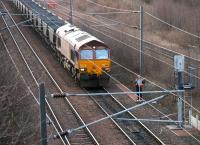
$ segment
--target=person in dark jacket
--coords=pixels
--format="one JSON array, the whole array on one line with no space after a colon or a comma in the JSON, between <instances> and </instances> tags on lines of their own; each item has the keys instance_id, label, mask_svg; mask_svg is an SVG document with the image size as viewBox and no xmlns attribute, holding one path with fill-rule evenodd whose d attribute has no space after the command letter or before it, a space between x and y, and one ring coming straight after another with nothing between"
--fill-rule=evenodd
<instances>
[{"instance_id":1,"label":"person in dark jacket","mask_svg":"<svg viewBox=\"0 0 200 145\"><path fill-rule=\"evenodd\" d=\"M142 96L142 94L138 92L142 92L142 89L144 86L145 81L144 80L141 76L138 76L135 81L135 85L138 98L137 99L139 102L141 100Z\"/></svg>"}]
</instances>

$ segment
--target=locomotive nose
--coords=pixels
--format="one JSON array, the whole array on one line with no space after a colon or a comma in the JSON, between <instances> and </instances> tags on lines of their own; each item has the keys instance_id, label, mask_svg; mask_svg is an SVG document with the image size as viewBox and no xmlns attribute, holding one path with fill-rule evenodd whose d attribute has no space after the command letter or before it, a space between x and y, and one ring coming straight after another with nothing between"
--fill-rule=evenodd
<instances>
[{"instance_id":1,"label":"locomotive nose","mask_svg":"<svg viewBox=\"0 0 200 145\"><path fill-rule=\"evenodd\" d=\"M95 65L93 65L92 69L95 70L97 69L97 66Z\"/></svg>"}]
</instances>

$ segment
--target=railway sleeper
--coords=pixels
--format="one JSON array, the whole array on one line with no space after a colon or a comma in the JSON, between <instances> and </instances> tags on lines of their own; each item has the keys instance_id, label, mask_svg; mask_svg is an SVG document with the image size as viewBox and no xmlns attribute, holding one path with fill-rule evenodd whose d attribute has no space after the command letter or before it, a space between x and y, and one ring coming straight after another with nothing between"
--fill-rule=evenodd
<instances>
[{"instance_id":1,"label":"railway sleeper","mask_svg":"<svg viewBox=\"0 0 200 145\"><path fill-rule=\"evenodd\" d=\"M85 144L89 145L91 144L91 145L95 144L92 142L75 142L70 144L75 145L87 145Z\"/></svg>"},{"instance_id":2,"label":"railway sleeper","mask_svg":"<svg viewBox=\"0 0 200 145\"><path fill-rule=\"evenodd\" d=\"M130 129L130 127L126 127L127 129L128 130L132 133L140 133L140 130L139 129L135 127L131 127Z\"/></svg>"}]
</instances>

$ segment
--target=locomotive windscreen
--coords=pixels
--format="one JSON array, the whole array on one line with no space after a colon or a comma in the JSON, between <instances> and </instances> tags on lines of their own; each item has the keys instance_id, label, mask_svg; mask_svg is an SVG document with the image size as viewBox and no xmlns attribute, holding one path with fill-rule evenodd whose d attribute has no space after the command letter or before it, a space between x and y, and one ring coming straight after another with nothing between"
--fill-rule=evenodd
<instances>
[{"instance_id":1,"label":"locomotive windscreen","mask_svg":"<svg viewBox=\"0 0 200 145\"><path fill-rule=\"evenodd\" d=\"M81 50L80 53L80 59L93 59L93 50Z\"/></svg>"},{"instance_id":2,"label":"locomotive windscreen","mask_svg":"<svg viewBox=\"0 0 200 145\"><path fill-rule=\"evenodd\" d=\"M97 49L96 51L95 49L96 55L96 59L108 59L109 57L109 50L107 49Z\"/></svg>"}]
</instances>

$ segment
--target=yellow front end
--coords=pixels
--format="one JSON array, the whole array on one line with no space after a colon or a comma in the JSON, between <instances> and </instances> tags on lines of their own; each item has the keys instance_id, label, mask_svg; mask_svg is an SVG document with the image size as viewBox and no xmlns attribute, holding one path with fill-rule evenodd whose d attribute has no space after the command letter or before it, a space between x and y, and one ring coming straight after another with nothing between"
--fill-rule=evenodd
<instances>
[{"instance_id":1,"label":"yellow front end","mask_svg":"<svg viewBox=\"0 0 200 145\"><path fill-rule=\"evenodd\" d=\"M79 71L82 75L82 73L90 75L94 75L98 76L102 75L103 72L106 73L104 72L109 73L110 71L110 60L106 59L108 60L80 60L78 61L79 65Z\"/></svg>"},{"instance_id":2,"label":"yellow front end","mask_svg":"<svg viewBox=\"0 0 200 145\"><path fill-rule=\"evenodd\" d=\"M80 60L78 61L79 71L79 79L82 85L82 86L87 87L91 87L104 86L108 84L109 80L109 75L111 63L112 62L108 59L104 59L100 60Z\"/></svg>"}]
</instances>

